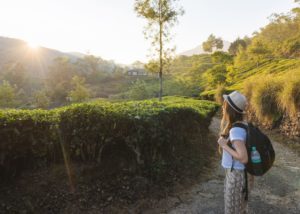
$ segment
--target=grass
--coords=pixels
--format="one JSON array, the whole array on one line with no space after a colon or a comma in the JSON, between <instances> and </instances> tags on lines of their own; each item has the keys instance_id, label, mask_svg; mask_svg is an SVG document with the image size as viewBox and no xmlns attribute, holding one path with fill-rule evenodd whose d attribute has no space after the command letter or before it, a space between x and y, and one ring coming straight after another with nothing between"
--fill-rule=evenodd
<instances>
[{"instance_id":1,"label":"grass","mask_svg":"<svg viewBox=\"0 0 300 214\"><path fill-rule=\"evenodd\" d=\"M281 116L281 112L280 108L278 104L278 96L281 91L282 91L283 87L283 83L281 78L274 78L270 76L267 76L263 78L251 83L255 84L255 88L253 88L250 100L251 107L253 108L256 113L257 118L262 121L268 122L272 122L271 123L275 121Z\"/></svg>"},{"instance_id":2,"label":"grass","mask_svg":"<svg viewBox=\"0 0 300 214\"><path fill-rule=\"evenodd\" d=\"M278 97L278 101L280 106L282 110L288 113L288 114L291 118L295 116L298 111L299 113L300 109L300 70L297 72L292 74L288 73L283 80L284 82L284 87L282 91L280 93Z\"/></svg>"},{"instance_id":3,"label":"grass","mask_svg":"<svg viewBox=\"0 0 300 214\"><path fill-rule=\"evenodd\" d=\"M283 76L287 73L292 74L290 73L295 73L300 70L300 60L298 59L279 59L275 60L271 60L263 62L257 67L244 68L237 72L235 80L233 84L227 87L227 89L231 91L236 90L238 90L243 91L245 84L253 79L258 80L262 78L266 75L270 74L277 77L279 76Z\"/></svg>"}]
</instances>

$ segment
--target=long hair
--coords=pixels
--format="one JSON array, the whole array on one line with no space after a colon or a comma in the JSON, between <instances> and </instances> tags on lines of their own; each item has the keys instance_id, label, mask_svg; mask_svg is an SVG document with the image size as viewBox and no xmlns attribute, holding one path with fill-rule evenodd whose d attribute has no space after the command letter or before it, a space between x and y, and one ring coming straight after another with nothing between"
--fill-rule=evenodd
<instances>
[{"instance_id":1,"label":"long hair","mask_svg":"<svg viewBox=\"0 0 300 214\"><path fill-rule=\"evenodd\" d=\"M224 100L222 108L223 112L221 123L220 132L220 136L227 138L229 137L229 132L232 127L233 123L237 122L238 121L242 121L243 119L243 114L239 113L232 108L228 103L229 102L225 101ZM219 147L219 154L222 151L220 145Z\"/></svg>"}]
</instances>

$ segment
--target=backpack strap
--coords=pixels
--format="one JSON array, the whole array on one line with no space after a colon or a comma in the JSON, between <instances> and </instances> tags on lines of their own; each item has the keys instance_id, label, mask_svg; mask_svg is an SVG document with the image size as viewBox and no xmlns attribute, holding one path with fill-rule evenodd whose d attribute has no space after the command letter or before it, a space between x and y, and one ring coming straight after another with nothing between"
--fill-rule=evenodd
<instances>
[{"instance_id":1,"label":"backpack strap","mask_svg":"<svg viewBox=\"0 0 300 214\"><path fill-rule=\"evenodd\" d=\"M245 124L240 122L236 122L235 124L234 122L232 127L237 127L245 129L247 133L248 127L249 126Z\"/></svg>"},{"instance_id":2,"label":"backpack strap","mask_svg":"<svg viewBox=\"0 0 300 214\"><path fill-rule=\"evenodd\" d=\"M249 145L247 143L249 135L248 136L249 132L249 128L248 130L249 126L253 125L250 123L247 124L247 125L243 123L239 122L235 122L237 123L233 123L232 128L237 127L245 129L246 133L247 133L246 142L246 148L249 149L250 149Z\"/></svg>"},{"instance_id":3,"label":"backpack strap","mask_svg":"<svg viewBox=\"0 0 300 214\"><path fill-rule=\"evenodd\" d=\"M248 170L244 169L245 185L243 189L243 193L245 193L245 201L248 201L248 180L247 171ZM245 129L247 134L248 134L248 125L247 125L243 123L237 122L233 124L233 127L237 127ZM233 162L232 164L232 170L233 168Z\"/></svg>"}]
</instances>

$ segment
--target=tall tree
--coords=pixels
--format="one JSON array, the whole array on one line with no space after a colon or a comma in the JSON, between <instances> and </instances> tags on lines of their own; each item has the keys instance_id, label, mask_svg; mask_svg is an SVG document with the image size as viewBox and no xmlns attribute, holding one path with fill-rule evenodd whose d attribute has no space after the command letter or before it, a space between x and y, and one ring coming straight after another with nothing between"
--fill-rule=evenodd
<instances>
[{"instance_id":1,"label":"tall tree","mask_svg":"<svg viewBox=\"0 0 300 214\"><path fill-rule=\"evenodd\" d=\"M218 86L216 85L225 84L226 84L226 72L227 74L226 66L223 64L218 64L220 65L215 65L214 67L209 69L204 73L204 77L206 81L206 87L210 89L215 88Z\"/></svg>"},{"instance_id":2,"label":"tall tree","mask_svg":"<svg viewBox=\"0 0 300 214\"><path fill-rule=\"evenodd\" d=\"M204 51L208 52L212 52L214 48L217 49L222 49L223 47L223 41L221 37L217 38L212 34L211 34L206 41L202 43L202 47Z\"/></svg>"},{"instance_id":3,"label":"tall tree","mask_svg":"<svg viewBox=\"0 0 300 214\"><path fill-rule=\"evenodd\" d=\"M176 5L177 0L135 0L134 9L138 16L144 18L148 21L148 25L145 28L144 34L146 39L151 39L151 45L155 47L154 52L155 57L159 59L159 77L160 83L159 100L162 101L162 91L163 93L162 84L162 77L165 65L167 64L168 56L170 56L170 52L172 49L166 47L166 45L171 39L170 29L178 22L178 16L183 15L184 12L182 8Z\"/></svg>"},{"instance_id":4,"label":"tall tree","mask_svg":"<svg viewBox=\"0 0 300 214\"><path fill-rule=\"evenodd\" d=\"M36 91L34 94L34 99L33 103L36 108L41 108L46 109L50 104L50 98L48 96L46 91L42 89L43 90Z\"/></svg>"},{"instance_id":5,"label":"tall tree","mask_svg":"<svg viewBox=\"0 0 300 214\"><path fill-rule=\"evenodd\" d=\"M226 64L228 65L233 63L233 56L226 52L220 51L215 51L212 55L211 53L211 58L213 63L220 64Z\"/></svg>"},{"instance_id":6,"label":"tall tree","mask_svg":"<svg viewBox=\"0 0 300 214\"><path fill-rule=\"evenodd\" d=\"M72 82L73 88L73 90L71 90L68 97L71 102L81 102L87 100L90 96L90 91L85 85L85 79L81 77L75 75L72 79L71 84Z\"/></svg>"},{"instance_id":7,"label":"tall tree","mask_svg":"<svg viewBox=\"0 0 300 214\"><path fill-rule=\"evenodd\" d=\"M272 55L272 51L269 50L265 43L256 38L254 38L252 43L250 47L249 45L248 52L249 53L251 58L256 62L256 66L258 67L260 62L261 61L266 58L270 57Z\"/></svg>"},{"instance_id":8,"label":"tall tree","mask_svg":"<svg viewBox=\"0 0 300 214\"><path fill-rule=\"evenodd\" d=\"M1 85L0 83L0 107L8 108L15 107L16 107L16 87L11 86L11 84L7 81L3 80L2 83Z\"/></svg>"},{"instance_id":9,"label":"tall tree","mask_svg":"<svg viewBox=\"0 0 300 214\"><path fill-rule=\"evenodd\" d=\"M19 88L25 88L26 82L25 82L27 77L26 76L26 70L24 66L20 63L10 63L12 64L8 64L5 68L5 70L3 78L9 82L10 84L15 85Z\"/></svg>"},{"instance_id":10,"label":"tall tree","mask_svg":"<svg viewBox=\"0 0 300 214\"><path fill-rule=\"evenodd\" d=\"M233 55L237 55L238 51L239 51L240 47L244 49L246 49L247 45L246 41L242 40L244 39L237 38L234 42L231 43L229 47L228 52Z\"/></svg>"},{"instance_id":11,"label":"tall tree","mask_svg":"<svg viewBox=\"0 0 300 214\"><path fill-rule=\"evenodd\" d=\"M76 70L75 66L71 62L69 58L63 57L59 57L53 60L53 64L50 66L49 71L47 75L46 84L51 97L52 101L59 103L61 103L65 102L69 91L71 90L72 86L72 77L76 74Z\"/></svg>"}]
</instances>

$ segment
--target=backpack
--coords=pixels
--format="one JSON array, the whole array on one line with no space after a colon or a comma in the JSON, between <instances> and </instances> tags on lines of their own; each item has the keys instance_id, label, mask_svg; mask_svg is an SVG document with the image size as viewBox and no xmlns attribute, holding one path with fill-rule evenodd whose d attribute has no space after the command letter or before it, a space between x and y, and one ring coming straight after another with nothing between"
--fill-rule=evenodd
<instances>
[{"instance_id":1,"label":"backpack","mask_svg":"<svg viewBox=\"0 0 300 214\"><path fill-rule=\"evenodd\" d=\"M248 162L245 166L246 171L250 174L256 176L261 176L267 172L272 166L275 159L275 152L271 143L270 139L262 132L261 132L259 128L255 126L251 123L248 123L248 125L246 125L242 123L236 123L232 125L234 126L232 127L239 127L245 129L247 133L246 141L246 145L248 156ZM259 164L253 164L251 161L251 152L253 147L256 147L256 149L260 155L261 159L261 163Z\"/></svg>"}]
</instances>

